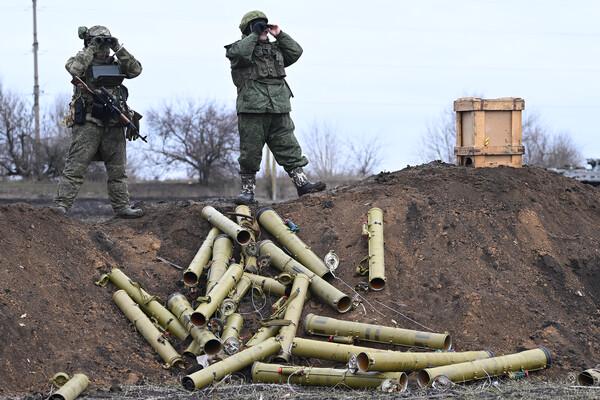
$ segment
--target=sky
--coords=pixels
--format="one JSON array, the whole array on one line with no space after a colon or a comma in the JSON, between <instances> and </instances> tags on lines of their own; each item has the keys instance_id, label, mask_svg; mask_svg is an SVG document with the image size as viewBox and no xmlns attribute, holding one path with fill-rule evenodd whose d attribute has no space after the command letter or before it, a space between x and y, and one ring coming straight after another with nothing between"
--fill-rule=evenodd
<instances>
[{"instance_id":1,"label":"sky","mask_svg":"<svg viewBox=\"0 0 600 400\"><path fill-rule=\"evenodd\" d=\"M294 93L292 116L300 137L316 123L329 125L343 141L368 141L375 137L384 145L380 169L395 170L422 162L422 141L427 125L433 121L458 97L481 93L485 98L520 97L525 99L527 112L535 111L553 132L569 132L585 157L600 157L600 129L597 117L600 113L600 1L513 0L327 1L278 1L106 0L100 1L38 0L38 32L40 63L41 106L48 107L58 95L70 93L71 89L64 62L82 48L82 41L77 36L77 26L105 25L143 64L144 70L139 78L126 82L130 92L130 105L141 112L179 98L212 100L234 107L236 94L223 46L240 38L238 27L242 14L258 8L302 45L304 53L299 62L287 69L288 81ZM31 0L1 0L0 5L0 26L2 61L0 65L0 80L5 89L31 96L33 84Z\"/></svg>"}]
</instances>

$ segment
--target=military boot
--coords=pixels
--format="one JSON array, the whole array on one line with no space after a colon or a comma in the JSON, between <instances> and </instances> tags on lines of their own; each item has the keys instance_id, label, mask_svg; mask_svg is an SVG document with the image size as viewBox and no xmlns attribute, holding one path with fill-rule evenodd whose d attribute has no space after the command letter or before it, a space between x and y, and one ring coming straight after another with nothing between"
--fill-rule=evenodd
<instances>
[{"instance_id":1,"label":"military boot","mask_svg":"<svg viewBox=\"0 0 600 400\"><path fill-rule=\"evenodd\" d=\"M121 218L128 219L132 219L142 217L144 214L143 210L139 208L134 208L130 206L125 206L125 207L118 209L114 210L116 217Z\"/></svg>"},{"instance_id":2,"label":"military boot","mask_svg":"<svg viewBox=\"0 0 600 400\"><path fill-rule=\"evenodd\" d=\"M240 195L236 198L234 202L239 205L251 205L256 204L256 200L254 199L255 193L256 182L256 178L255 174L240 174L241 180L241 188Z\"/></svg>"},{"instance_id":3,"label":"military boot","mask_svg":"<svg viewBox=\"0 0 600 400\"><path fill-rule=\"evenodd\" d=\"M51 207L51 209L58 213L62 215L66 215L68 213L68 209L64 206L60 205L56 205L56 206Z\"/></svg>"},{"instance_id":4,"label":"military boot","mask_svg":"<svg viewBox=\"0 0 600 400\"><path fill-rule=\"evenodd\" d=\"M297 189L298 196L302 196L306 194L319 192L325 190L327 186L322 182L311 183L308 178L302 168L303 167L297 167L288 173Z\"/></svg>"}]
</instances>

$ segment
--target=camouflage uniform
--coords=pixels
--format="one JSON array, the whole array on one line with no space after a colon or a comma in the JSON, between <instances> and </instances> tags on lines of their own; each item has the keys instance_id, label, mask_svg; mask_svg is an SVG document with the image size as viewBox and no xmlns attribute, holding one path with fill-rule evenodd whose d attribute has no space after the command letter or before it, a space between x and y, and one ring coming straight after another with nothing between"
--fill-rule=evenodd
<instances>
[{"instance_id":1,"label":"camouflage uniform","mask_svg":"<svg viewBox=\"0 0 600 400\"><path fill-rule=\"evenodd\" d=\"M55 203L66 210L70 209L78 193L90 162L95 161L104 161L108 178L107 184L110 201L113 208L118 213L124 210L129 210L129 195L127 186L126 163L126 141L122 124L114 116L105 121L92 117L93 96L78 87L75 87L71 105L71 117L69 123L72 127L72 139L63 173L59 181ZM66 69L71 75L80 77L93 90L95 86L90 71L92 65L102 65L117 64L122 74L127 78L134 78L141 74L142 68L140 62L123 47L118 48L113 57L108 55L109 49L100 49L92 44L86 43L86 47L68 60L66 64ZM127 89L122 85L106 88L123 106L128 96ZM73 120L74 106L78 100L85 104L85 119L76 124ZM86 32L93 33L95 28L104 35L111 35L106 28L96 26L91 28Z\"/></svg>"}]
</instances>

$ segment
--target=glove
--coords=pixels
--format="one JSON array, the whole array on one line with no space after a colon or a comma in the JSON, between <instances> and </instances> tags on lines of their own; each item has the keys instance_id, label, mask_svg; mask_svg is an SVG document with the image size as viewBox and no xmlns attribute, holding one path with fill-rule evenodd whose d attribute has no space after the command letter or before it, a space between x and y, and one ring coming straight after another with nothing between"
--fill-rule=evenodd
<instances>
[{"instance_id":1,"label":"glove","mask_svg":"<svg viewBox=\"0 0 600 400\"><path fill-rule=\"evenodd\" d=\"M115 37L111 37L112 41L110 47L115 53L120 48L120 44L117 38Z\"/></svg>"},{"instance_id":2,"label":"glove","mask_svg":"<svg viewBox=\"0 0 600 400\"><path fill-rule=\"evenodd\" d=\"M267 24L263 21L256 21L258 22L254 22L251 27L251 31L254 33L260 34L264 32L267 28Z\"/></svg>"}]
</instances>

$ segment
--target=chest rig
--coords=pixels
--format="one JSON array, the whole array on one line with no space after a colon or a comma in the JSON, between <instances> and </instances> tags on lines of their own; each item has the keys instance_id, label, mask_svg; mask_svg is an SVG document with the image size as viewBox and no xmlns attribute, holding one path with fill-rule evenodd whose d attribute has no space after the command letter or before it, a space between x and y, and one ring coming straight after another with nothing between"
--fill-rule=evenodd
<instances>
[{"instance_id":1,"label":"chest rig","mask_svg":"<svg viewBox=\"0 0 600 400\"><path fill-rule=\"evenodd\" d=\"M284 65L284 58L276 43L262 42L258 42L254 49L252 59L252 65L244 68L236 68L231 71L234 84L240 89L248 80L258 80L283 79L286 75Z\"/></svg>"}]
</instances>

